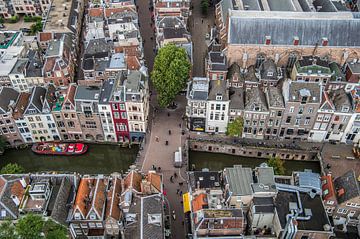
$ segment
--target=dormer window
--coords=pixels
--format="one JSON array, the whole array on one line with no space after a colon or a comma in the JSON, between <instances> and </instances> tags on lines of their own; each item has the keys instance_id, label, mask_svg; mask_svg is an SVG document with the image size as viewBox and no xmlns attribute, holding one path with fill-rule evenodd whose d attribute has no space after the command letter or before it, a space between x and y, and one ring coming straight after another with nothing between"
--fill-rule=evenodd
<instances>
[{"instance_id":1,"label":"dormer window","mask_svg":"<svg viewBox=\"0 0 360 239\"><path fill-rule=\"evenodd\" d=\"M132 101L136 101L136 96L134 95L132 95Z\"/></svg>"},{"instance_id":2,"label":"dormer window","mask_svg":"<svg viewBox=\"0 0 360 239\"><path fill-rule=\"evenodd\" d=\"M216 100L222 100L222 95L221 94L217 94L216 96Z\"/></svg>"},{"instance_id":3,"label":"dormer window","mask_svg":"<svg viewBox=\"0 0 360 239\"><path fill-rule=\"evenodd\" d=\"M268 72L267 75L268 77L272 77L274 75L273 72Z\"/></svg>"},{"instance_id":4,"label":"dormer window","mask_svg":"<svg viewBox=\"0 0 360 239\"><path fill-rule=\"evenodd\" d=\"M328 38L324 37L323 39L322 37L322 46L327 46L328 44Z\"/></svg>"},{"instance_id":5,"label":"dormer window","mask_svg":"<svg viewBox=\"0 0 360 239\"><path fill-rule=\"evenodd\" d=\"M309 97L305 96L301 98L301 103L304 104L307 102L308 98Z\"/></svg>"},{"instance_id":6,"label":"dormer window","mask_svg":"<svg viewBox=\"0 0 360 239\"><path fill-rule=\"evenodd\" d=\"M266 36L265 39L265 45L270 45L271 43L271 36Z\"/></svg>"},{"instance_id":7,"label":"dormer window","mask_svg":"<svg viewBox=\"0 0 360 239\"><path fill-rule=\"evenodd\" d=\"M349 111L349 107L347 106L342 106L342 110L340 111L344 112L348 112Z\"/></svg>"},{"instance_id":8,"label":"dormer window","mask_svg":"<svg viewBox=\"0 0 360 239\"><path fill-rule=\"evenodd\" d=\"M299 45L299 37L295 36L293 40L293 44L296 46Z\"/></svg>"}]
</instances>

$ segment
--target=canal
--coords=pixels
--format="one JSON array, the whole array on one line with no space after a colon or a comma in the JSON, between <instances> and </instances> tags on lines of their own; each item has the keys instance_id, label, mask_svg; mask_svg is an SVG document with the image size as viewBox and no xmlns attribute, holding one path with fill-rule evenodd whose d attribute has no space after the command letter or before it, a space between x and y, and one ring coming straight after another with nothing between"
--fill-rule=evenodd
<instances>
[{"instance_id":1,"label":"canal","mask_svg":"<svg viewBox=\"0 0 360 239\"><path fill-rule=\"evenodd\" d=\"M213 153L197 151L189 151L189 167L195 165L195 170L200 170L203 168L207 168L212 171L217 171L222 170L226 167L231 167L234 165L242 165L245 167L249 167L254 168L258 166L262 163L266 161L266 159L258 158L237 156L217 153ZM291 161L287 160L289 161L285 161L284 165L286 169L286 174L291 175L292 171L302 171L305 169L310 169L314 172L321 173L320 163L317 161Z\"/></svg>"},{"instance_id":2,"label":"canal","mask_svg":"<svg viewBox=\"0 0 360 239\"><path fill-rule=\"evenodd\" d=\"M31 148L18 150L13 149L7 150L4 155L0 156L0 168L8 163L17 163L25 168L26 172L40 172L45 171L68 172L77 172L83 174L109 174L115 172L127 171L130 165L134 163L138 150L138 146L132 146L132 148L124 148L114 145L89 145L89 150L86 154L79 156L50 156L36 155L29 149Z\"/></svg>"}]
</instances>

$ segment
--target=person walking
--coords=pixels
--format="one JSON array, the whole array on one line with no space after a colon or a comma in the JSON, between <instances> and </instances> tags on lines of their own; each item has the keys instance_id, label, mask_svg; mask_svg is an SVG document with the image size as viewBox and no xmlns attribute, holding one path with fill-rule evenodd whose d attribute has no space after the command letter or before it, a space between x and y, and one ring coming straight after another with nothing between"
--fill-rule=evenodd
<instances>
[{"instance_id":1,"label":"person walking","mask_svg":"<svg viewBox=\"0 0 360 239\"><path fill-rule=\"evenodd\" d=\"M172 177L171 175L170 180L173 184L173 176Z\"/></svg>"},{"instance_id":2,"label":"person walking","mask_svg":"<svg viewBox=\"0 0 360 239\"><path fill-rule=\"evenodd\" d=\"M177 189L176 194L179 194L180 190L181 189Z\"/></svg>"}]
</instances>

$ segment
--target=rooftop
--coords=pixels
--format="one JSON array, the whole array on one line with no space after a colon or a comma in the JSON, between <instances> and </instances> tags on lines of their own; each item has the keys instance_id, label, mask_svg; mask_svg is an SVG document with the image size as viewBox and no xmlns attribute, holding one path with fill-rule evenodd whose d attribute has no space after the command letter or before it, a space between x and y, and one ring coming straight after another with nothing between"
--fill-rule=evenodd
<instances>
[{"instance_id":1,"label":"rooftop","mask_svg":"<svg viewBox=\"0 0 360 239\"><path fill-rule=\"evenodd\" d=\"M275 199L275 205L278 215L282 229L284 229L286 224L287 217L286 215L290 213L290 204L293 203L298 208L300 202L303 208L303 212L298 215L301 216L308 216L311 218L308 220L297 220L297 224L298 230L311 231L325 231L324 226L330 224L329 220L323 205L321 197L317 195L312 199L309 194L303 192L299 192L300 200L298 203L297 194L294 192L280 190L279 191Z\"/></svg>"},{"instance_id":2,"label":"rooftop","mask_svg":"<svg viewBox=\"0 0 360 239\"><path fill-rule=\"evenodd\" d=\"M10 112L9 106L15 106L15 102L16 103L19 96L19 91L18 93L15 89L8 87L2 87L0 93L0 114L5 114L9 112Z\"/></svg>"},{"instance_id":3,"label":"rooftop","mask_svg":"<svg viewBox=\"0 0 360 239\"><path fill-rule=\"evenodd\" d=\"M269 107L284 108L285 106L285 105L282 93L280 88L278 87L268 87L266 93L265 92L267 100Z\"/></svg>"},{"instance_id":4,"label":"rooftop","mask_svg":"<svg viewBox=\"0 0 360 239\"><path fill-rule=\"evenodd\" d=\"M110 80L105 80L102 85L101 91L100 95L99 104L107 104L109 102L114 86L114 79L108 79Z\"/></svg>"},{"instance_id":5,"label":"rooftop","mask_svg":"<svg viewBox=\"0 0 360 239\"><path fill-rule=\"evenodd\" d=\"M233 194L235 196L247 195L251 195L252 193L251 184L253 183L252 170L251 168L245 168L240 165L235 165L231 168L225 168L224 171L224 177L226 181L227 184L229 184L229 189Z\"/></svg>"},{"instance_id":6,"label":"rooftop","mask_svg":"<svg viewBox=\"0 0 360 239\"><path fill-rule=\"evenodd\" d=\"M360 32L355 31L360 27L360 13L336 12L332 13L316 12L306 12L308 13L299 12L249 11L230 11L230 15L228 29L229 34L228 39L228 44L264 44L267 35L271 40L271 45L293 45L294 37L299 38L299 45L314 46L321 43L325 36L328 41L328 46L334 46L355 47L360 45Z\"/></svg>"},{"instance_id":7,"label":"rooftop","mask_svg":"<svg viewBox=\"0 0 360 239\"><path fill-rule=\"evenodd\" d=\"M337 200L339 204L340 204L349 200L353 198L358 197L360 196L360 188L359 181L358 181L354 170L351 170L339 177L334 180L334 185L336 193Z\"/></svg>"},{"instance_id":8,"label":"rooftop","mask_svg":"<svg viewBox=\"0 0 360 239\"><path fill-rule=\"evenodd\" d=\"M254 193L259 193L266 192L264 193L273 192L271 193L277 192L276 188L274 175L274 171L272 167L256 167L254 171L255 175L256 176L255 181L251 186Z\"/></svg>"},{"instance_id":9,"label":"rooftop","mask_svg":"<svg viewBox=\"0 0 360 239\"><path fill-rule=\"evenodd\" d=\"M75 9L78 5L77 0L70 0L72 1L64 0L55 0L51 2L51 5L48 10L49 11L47 15L46 22L43 28L44 32L61 32L66 33L70 31L75 32L75 24L77 16L79 9Z\"/></svg>"},{"instance_id":10,"label":"rooftop","mask_svg":"<svg viewBox=\"0 0 360 239\"><path fill-rule=\"evenodd\" d=\"M209 92L208 99L211 100L217 100L218 96L221 96L221 101L228 101L229 99L229 92L227 86L227 82L223 80L217 80L213 81L214 80L210 81Z\"/></svg>"},{"instance_id":11,"label":"rooftop","mask_svg":"<svg viewBox=\"0 0 360 239\"><path fill-rule=\"evenodd\" d=\"M97 101L99 100L100 92L100 88L96 86L78 86L76 92L75 96L75 100L84 100L93 101Z\"/></svg>"},{"instance_id":12,"label":"rooftop","mask_svg":"<svg viewBox=\"0 0 360 239\"><path fill-rule=\"evenodd\" d=\"M303 82L299 82L291 81L293 82L289 82L285 83L285 87L289 86L289 92L284 92L284 95L285 101L296 102L316 103L320 103L321 101L321 86L319 83Z\"/></svg>"},{"instance_id":13,"label":"rooftop","mask_svg":"<svg viewBox=\"0 0 360 239\"><path fill-rule=\"evenodd\" d=\"M255 210L254 213L274 213L275 206L274 205L274 201L272 197L254 197L252 201L254 209Z\"/></svg>"},{"instance_id":14,"label":"rooftop","mask_svg":"<svg viewBox=\"0 0 360 239\"><path fill-rule=\"evenodd\" d=\"M258 87L254 88L255 87L248 89L245 90L245 110L251 111L255 111L264 112L268 111L268 108L264 92L259 88Z\"/></svg>"},{"instance_id":15,"label":"rooftop","mask_svg":"<svg viewBox=\"0 0 360 239\"><path fill-rule=\"evenodd\" d=\"M209 79L207 78L198 77L194 77L192 81L189 84L189 89L187 95L188 98L192 100L207 100L208 96L209 86Z\"/></svg>"},{"instance_id":16,"label":"rooftop","mask_svg":"<svg viewBox=\"0 0 360 239\"><path fill-rule=\"evenodd\" d=\"M198 188L201 189L209 189L220 188L221 184L220 172L210 171L193 171L188 173L189 177L189 181L192 189L194 190Z\"/></svg>"}]
</instances>

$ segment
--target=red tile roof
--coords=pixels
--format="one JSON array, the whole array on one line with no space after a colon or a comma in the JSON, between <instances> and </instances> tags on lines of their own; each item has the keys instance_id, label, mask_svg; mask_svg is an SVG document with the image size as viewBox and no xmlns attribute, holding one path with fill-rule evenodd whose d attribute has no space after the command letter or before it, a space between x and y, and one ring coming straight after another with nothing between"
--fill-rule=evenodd
<instances>
[{"instance_id":1,"label":"red tile roof","mask_svg":"<svg viewBox=\"0 0 360 239\"><path fill-rule=\"evenodd\" d=\"M88 15L92 17L102 17L103 15L103 9L101 8L90 8L88 11Z\"/></svg>"},{"instance_id":2,"label":"red tile roof","mask_svg":"<svg viewBox=\"0 0 360 239\"><path fill-rule=\"evenodd\" d=\"M101 217L104 210L106 198L106 192L107 180L105 179L98 179L97 186L95 194L95 198L93 201L93 206L94 208L100 216Z\"/></svg>"},{"instance_id":3,"label":"red tile roof","mask_svg":"<svg viewBox=\"0 0 360 239\"><path fill-rule=\"evenodd\" d=\"M74 209L77 208L80 210L84 217L86 217L87 214L90 207L89 207L86 205L89 199L89 195L91 191L91 188L95 186L94 185L95 179L91 178L85 178L81 179L77 192L75 201L74 205Z\"/></svg>"},{"instance_id":4,"label":"red tile roof","mask_svg":"<svg viewBox=\"0 0 360 239\"><path fill-rule=\"evenodd\" d=\"M52 38L52 33L48 32L43 32L39 33L40 42L46 42L51 40Z\"/></svg>"},{"instance_id":5,"label":"red tile roof","mask_svg":"<svg viewBox=\"0 0 360 239\"><path fill-rule=\"evenodd\" d=\"M194 197L194 199L192 201L192 212L195 212L204 208L202 207L208 205L207 199L207 195L203 193L200 194Z\"/></svg>"},{"instance_id":6,"label":"red tile roof","mask_svg":"<svg viewBox=\"0 0 360 239\"><path fill-rule=\"evenodd\" d=\"M139 173L133 170L125 177L124 182L124 190L126 190L131 187L132 188L136 190L137 192L141 192L141 187L142 175Z\"/></svg>"},{"instance_id":7,"label":"red tile roof","mask_svg":"<svg viewBox=\"0 0 360 239\"><path fill-rule=\"evenodd\" d=\"M147 175L146 180L151 183L152 186L156 188L157 191L158 189L158 192L161 192L162 180L161 175L154 173L153 174L152 172Z\"/></svg>"}]
</instances>

